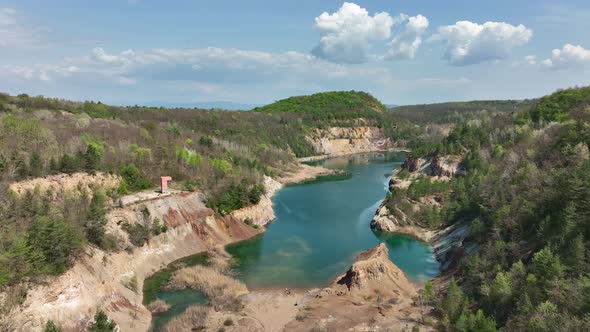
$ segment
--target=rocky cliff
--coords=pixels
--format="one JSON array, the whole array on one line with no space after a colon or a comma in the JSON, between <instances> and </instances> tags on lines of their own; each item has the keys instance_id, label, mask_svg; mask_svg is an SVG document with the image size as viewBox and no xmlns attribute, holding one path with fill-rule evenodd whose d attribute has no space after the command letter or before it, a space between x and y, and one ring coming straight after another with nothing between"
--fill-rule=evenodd
<instances>
[{"instance_id":1,"label":"rocky cliff","mask_svg":"<svg viewBox=\"0 0 590 332\"><path fill-rule=\"evenodd\" d=\"M404 197L403 201L407 207L405 211L398 205L392 206L385 201L380 205L371 221L370 226L373 230L378 231L390 232L410 235L430 244L433 248L437 259L442 263L441 270L448 270L464 252L463 244L469 232L467 224L454 225L444 229L432 230L421 220L409 215L427 207L441 208L443 203L441 194L433 194L422 197L417 200L412 200ZM461 156L434 156L430 158L416 158L408 157L399 169L395 169L389 184L389 188L391 192L409 187L413 181L422 176L429 176L431 181L448 181L453 177L465 175L465 170L461 163ZM466 248L470 251L476 248Z\"/></svg>"},{"instance_id":2,"label":"rocky cliff","mask_svg":"<svg viewBox=\"0 0 590 332\"><path fill-rule=\"evenodd\" d=\"M393 192L400 189L407 189L411 184L415 180L421 176L429 176L431 181L448 181L453 177L461 176L465 174L465 170L461 163L461 156L434 156L429 158L416 158L408 157L399 169L395 169L389 183L389 190ZM371 228L378 231L395 232L413 235L425 241L429 241L435 233L424 230L424 226L420 221L410 217L397 206L392 209L386 206L384 201L378 209L371 223ZM434 194L423 197L416 201L405 200L410 204L411 208L414 212L418 211L425 206L433 206L440 207L442 198L439 194Z\"/></svg>"},{"instance_id":3,"label":"rocky cliff","mask_svg":"<svg viewBox=\"0 0 590 332\"><path fill-rule=\"evenodd\" d=\"M410 174L409 179L413 179L420 175L426 175L434 178L434 180L448 180L453 177L458 176L463 176L465 173L465 169L461 163L461 156L455 155L435 155L428 158L415 158L408 156L399 170L407 170ZM391 179L394 180L401 180L395 176L400 172L398 170Z\"/></svg>"},{"instance_id":4,"label":"rocky cliff","mask_svg":"<svg viewBox=\"0 0 590 332\"><path fill-rule=\"evenodd\" d=\"M77 172L79 173L67 174L62 174L33 179L12 183L8 188L18 195L21 195L28 191L32 191L36 189L40 190L40 192L45 192L49 190L55 191L59 190L68 191L84 189L90 193L93 187L98 187L106 189L115 188L119 185L121 180L119 176L101 172L91 175L87 173Z\"/></svg>"},{"instance_id":5,"label":"rocky cliff","mask_svg":"<svg viewBox=\"0 0 590 332\"><path fill-rule=\"evenodd\" d=\"M171 194L130 203L124 207L109 211L107 228L108 232L118 237L122 245L128 249L118 252L106 252L94 247L89 247L70 270L61 276L48 278L46 284L31 286L25 301L4 318L4 323L8 325L12 331L40 331L44 323L50 319L60 323L65 331L74 331L83 330L98 308L105 310L109 316L115 320L122 331L147 331L151 320L151 314L142 304L142 291L144 279L174 260L210 249L214 246L221 245L251 237L260 231L230 216L222 218L214 215L213 211L206 207L201 194L196 192ZM123 223L142 223L147 214L153 219L159 218L169 229L164 233L149 239L148 243L140 247L135 247L129 243L126 232L120 228Z\"/></svg>"},{"instance_id":6,"label":"rocky cliff","mask_svg":"<svg viewBox=\"0 0 590 332\"><path fill-rule=\"evenodd\" d=\"M148 191L122 197L112 207L107 216L107 233L116 237L120 252L107 252L89 245L70 270L60 276L49 277L41 284L30 284L26 300L4 317L0 317L0 326L5 327L10 331L41 331L45 322L53 319L66 331L83 331L98 309L103 309L118 325L122 331L147 331L151 321L151 314L143 305L143 283L146 278L175 260L234 242L249 238L264 231L263 226L274 219L271 197L283 184L305 181L322 175L331 174L332 170L310 165L296 165L293 170L276 181L269 177L264 178L266 193L258 204L246 207L224 217L219 216L205 206L203 194L196 192L182 192L172 190L165 194ZM43 190L50 188L67 191L72 189L101 187L108 188L116 187L121 179L117 177L101 173L94 175L77 173L73 175L61 175L16 183L10 187L18 194L37 187ZM134 246L122 225L145 224L146 220L162 222L169 229L164 233L152 237L141 247Z\"/></svg>"},{"instance_id":7,"label":"rocky cliff","mask_svg":"<svg viewBox=\"0 0 590 332\"><path fill-rule=\"evenodd\" d=\"M314 129L311 134L306 137L309 143L312 144L318 154L330 156L337 156L358 153L388 150L392 145L390 140L386 138L382 129L377 127L361 126L353 127L331 127L324 129Z\"/></svg>"}]
</instances>

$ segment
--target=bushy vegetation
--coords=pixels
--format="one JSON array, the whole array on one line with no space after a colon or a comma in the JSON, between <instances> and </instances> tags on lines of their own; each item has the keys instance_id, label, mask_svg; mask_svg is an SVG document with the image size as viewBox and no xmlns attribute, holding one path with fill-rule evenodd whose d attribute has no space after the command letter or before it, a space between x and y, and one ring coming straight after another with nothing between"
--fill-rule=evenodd
<instances>
[{"instance_id":1,"label":"bushy vegetation","mask_svg":"<svg viewBox=\"0 0 590 332\"><path fill-rule=\"evenodd\" d=\"M45 274L60 274L67 270L75 257L86 243L91 243L108 250L113 247L114 240L106 234L104 229L105 201L104 194L99 191L95 192L90 199L88 191L82 189L78 192L65 193L61 192L55 193L51 191L43 192L37 190L25 192L22 196L11 195L0 200L0 217L2 221L2 234L0 238L0 286L15 283L25 276L33 277Z\"/></svg>"},{"instance_id":2,"label":"bushy vegetation","mask_svg":"<svg viewBox=\"0 0 590 332\"><path fill-rule=\"evenodd\" d=\"M148 209L144 207L141 212L143 217L140 223L130 224L127 222L123 222L122 227L128 234L130 242L134 245L140 247L144 245L152 236L158 235L167 231L167 226L162 223L158 218L152 218L150 213Z\"/></svg>"},{"instance_id":3,"label":"bushy vegetation","mask_svg":"<svg viewBox=\"0 0 590 332\"><path fill-rule=\"evenodd\" d=\"M335 91L313 94L314 95L292 97L275 102L265 106L255 108L254 111L276 114L287 113L304 113L312 115L314 119L345 119L368 118L375 118L380 113L385 110L385 106L375 98L366 92L348 91Z\"/></svg>"},{"instance_id":4,"label":"bushy vegetation","mask_svg":"<svg viewBox=\"0 0 590 332\"><path fill-rule=\"evenodd\" d=\"M237 184L232 183L216 197L211 198L208 202L208 207L209 207L222 215L224 215L238 208L251 204L257 204L265 193L265 189L263 185L259 184L253 184L246 181L242 181Z\"/></svg>"},{"instance_id":5,"label":"bushy vegetation","mask_svg":"<svg viewBox=\"0 0 590 332\"><path fill-rule=\"evenodd\" d=\"M481 101L457 102L453 102L430 104L416 105L398 106L391 109L390 112L398 117L410 120L414 123L420 124L447 123L459 123L464 121L465 117L472 115L476 115L500 113L509 113L529 109L537 100L479 100Z\"/></svg>"},{"instance_id":6,"label":"bushy vegetation","mask_svg":"<svg viewBox=\"0 0 590 332\"><path fill-rule=\"evenodd\" d=\"M585 87L583 88L576 88L561 90L553 94L541 98L532 111L527 114L533 122L538 123L561 122L569 118L572 113L573 113L583 106L587 106L590 99L590 87Z\"/></svg>"},{"instance_id":7,"label":"bushy vegetation","mask_svg":"<svg viewBox=\"0 0 590 332\"><path fill-rule=\"evenodd\" d=\"M94 321L90 325L88 329L89 332L112 332L117 331L117 324L107 316L105 312L100 310L95 314Z\"/></svg>"},{"instance_id":8,"label":"bushy vegetation","mask_svg":"<svg viewBox=\"0 0 590 332\"><path fill-rule=\"evenodd\" d=\"M589 110L583 107L590 99L582 89L562 91L543 98L536 106L516 114L505 114L457 124L446 139L423 150L422 153L461 153L468 172L467 176L451 181L440 217L440 224L447 225L459 222L470 223L471 235L466 241L480 249L458 261L455 274L457 281L453 280L431 300L440 319L440 329L448 331L494 331L498 326L507 331L582 331L590 328L588 295L590 291L589 273L590 233L590 124L586 121ZM431 187L423 182L413 194L428 193ZM549 121L563 122L545 127Z\"/></svg>"}]
</instances>

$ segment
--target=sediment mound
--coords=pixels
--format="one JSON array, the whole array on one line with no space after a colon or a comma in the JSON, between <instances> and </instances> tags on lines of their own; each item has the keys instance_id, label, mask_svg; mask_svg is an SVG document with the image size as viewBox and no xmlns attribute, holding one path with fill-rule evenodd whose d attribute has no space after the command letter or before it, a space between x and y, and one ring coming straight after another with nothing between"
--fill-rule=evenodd
<instances>
[{"instance_id":1,"label":"sediment mound","mask_svg":"<svg viewBox=\"0 0 590 332\"><path fill-rule=\"evenodd\" d=\"M349 269L345 274L337 278L335 284L340 285L345 285L349 291L359 291L387 293L414 295L416 291L413 285L407 278L403 272L392 262L388 259L388 250L384 243L381 244L358 255L357 260Z\"/></svg>"}]
</instances>

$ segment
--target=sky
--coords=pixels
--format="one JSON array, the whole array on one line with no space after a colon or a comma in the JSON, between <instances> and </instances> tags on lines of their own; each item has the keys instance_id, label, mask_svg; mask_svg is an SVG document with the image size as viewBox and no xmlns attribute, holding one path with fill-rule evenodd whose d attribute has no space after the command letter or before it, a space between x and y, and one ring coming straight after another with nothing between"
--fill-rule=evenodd
<instances>
[{"instance_id":1,"label":"sky","mask_svg":"<svg viewBox=\"0 0 590 332\"><path fill-rule=\"evenodd\" d=\"M217 102L245 104L263 104L291 96L338 90L360 90L369 92L387 104L411 104L480 99L519 99L539 97L561 88L590 85L590 5L587 0L552 1L544 0L429 0L372 0L348 2L325 0L217 0L213 1L87 0L1 0L0 5L0 91L12 94L24 93L79 100L95 100L118 105L139 104Z\"/></svg>"}]
</instances>

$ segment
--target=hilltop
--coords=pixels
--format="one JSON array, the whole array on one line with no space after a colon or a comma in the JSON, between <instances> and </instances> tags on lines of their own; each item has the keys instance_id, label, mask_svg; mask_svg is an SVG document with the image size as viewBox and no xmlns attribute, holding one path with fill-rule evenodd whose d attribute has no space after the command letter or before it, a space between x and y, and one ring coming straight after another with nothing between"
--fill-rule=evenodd
<instances>
[{"instance_id":1,"label":"hilltop","mask_svg":"<svg viewBox=\"0 0 590 332\"><path fill-rule=\"evenodd\" d=\"M352 91L334 91L332 92L326 92L305 96L297 96L277 101L271 104L261 107L254 108L253 111L275 114L280 113L308 113L319 117L334 118L347 118L370 117L383 112L387 109L381 102L366 92Z\"/></svg>"},{"instance_id":2,"label":"hilltop","mask_svg":"<svg viewBox=\"0 0 590 332\"><path fill-rule=\"evenodd\" d=\"M476 113L483 112L514 112L531 108L537 101L537 99L529 99L525 100L482 100L459 102L450 102L427 104L407 105L391 107L388 111L397 116L409 119L416 122L455 122L458 114Z\"/></svg>"}]
</instances>

